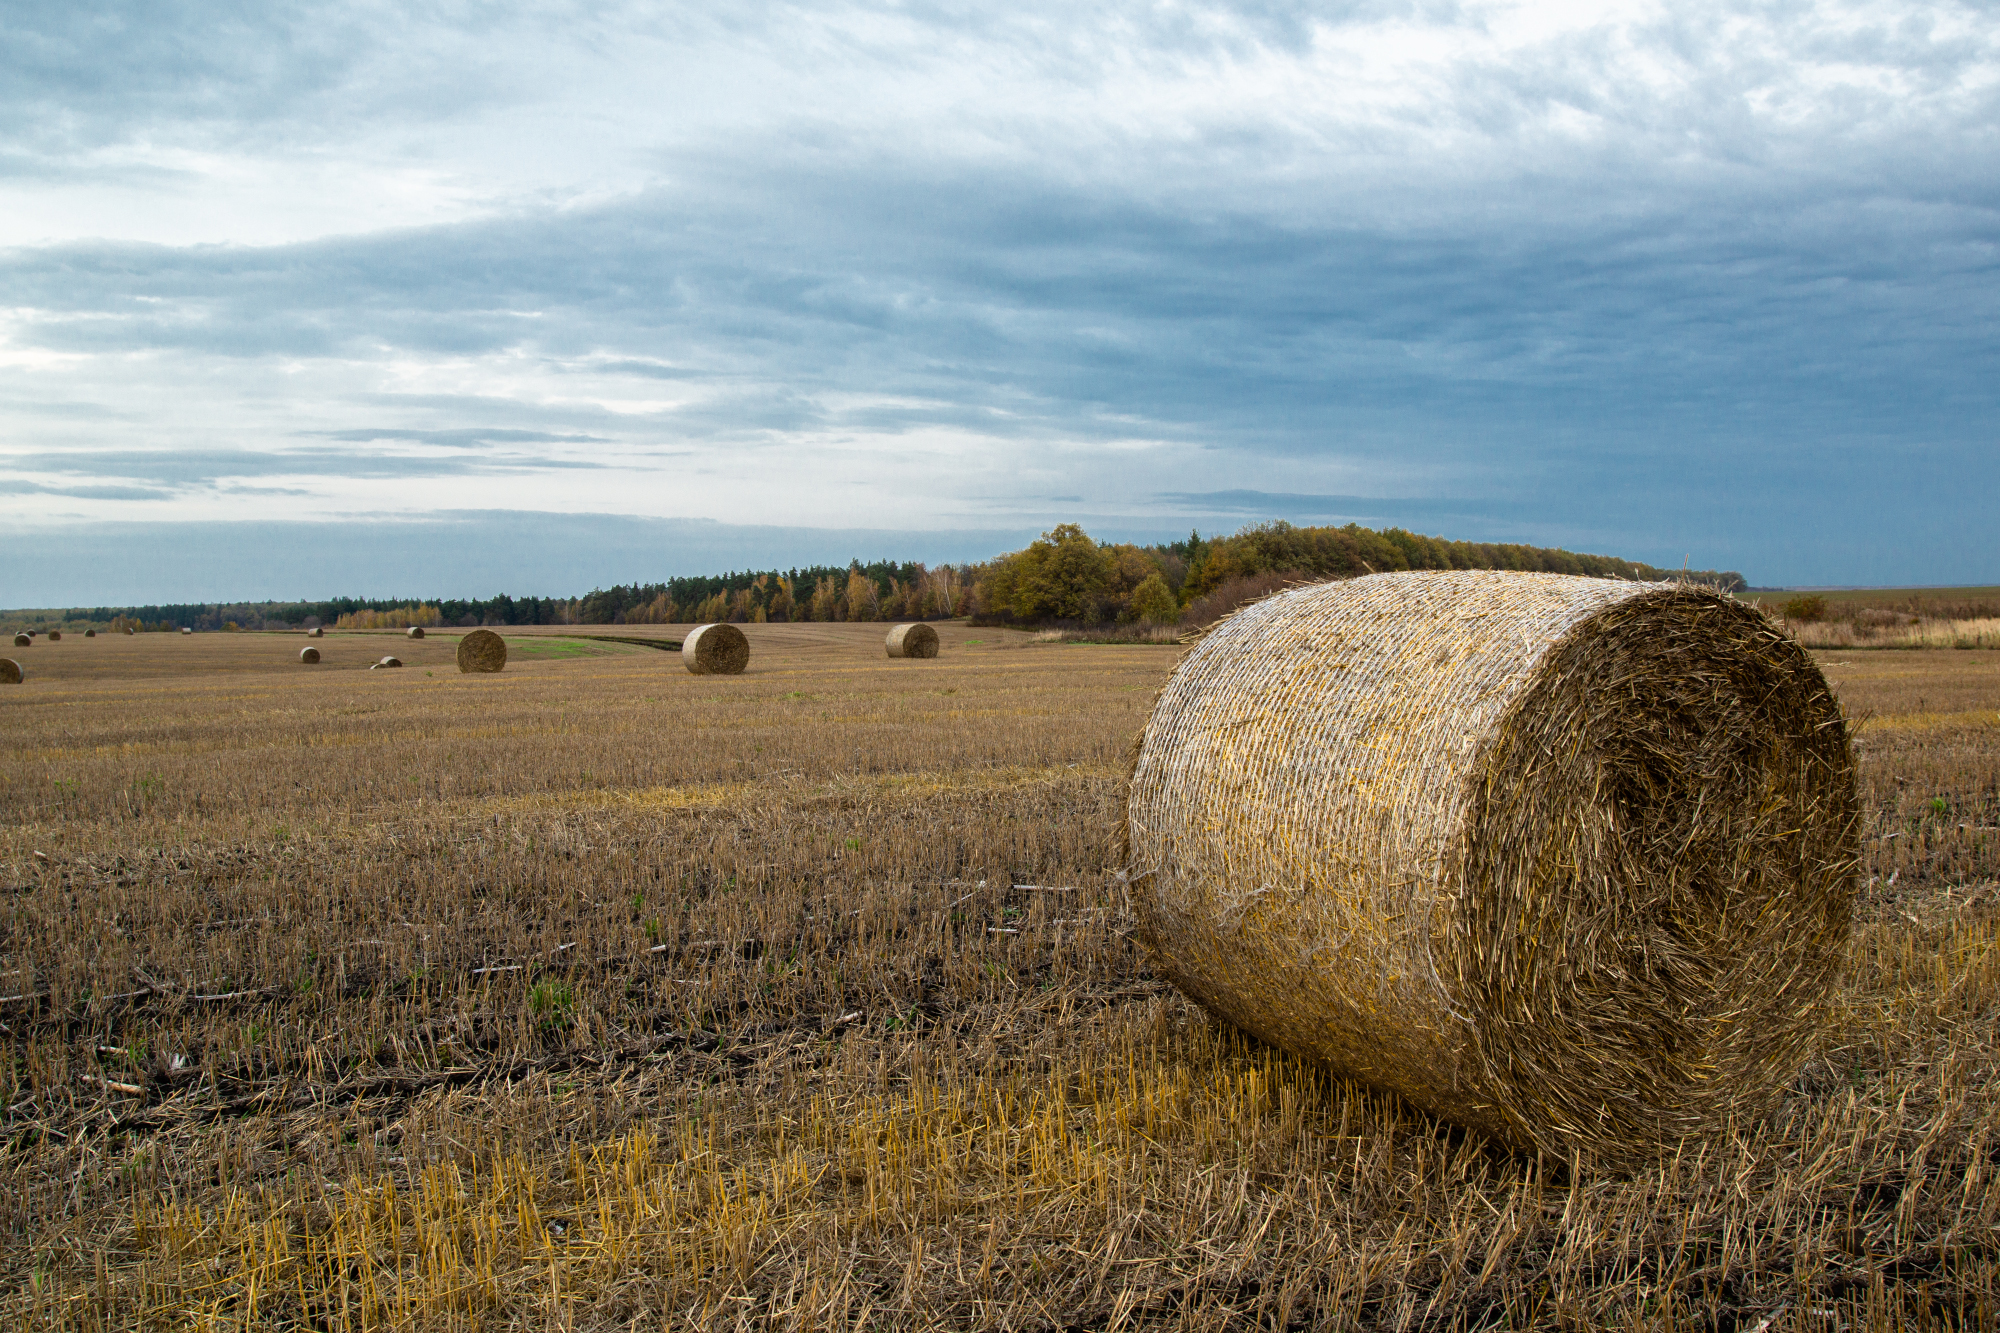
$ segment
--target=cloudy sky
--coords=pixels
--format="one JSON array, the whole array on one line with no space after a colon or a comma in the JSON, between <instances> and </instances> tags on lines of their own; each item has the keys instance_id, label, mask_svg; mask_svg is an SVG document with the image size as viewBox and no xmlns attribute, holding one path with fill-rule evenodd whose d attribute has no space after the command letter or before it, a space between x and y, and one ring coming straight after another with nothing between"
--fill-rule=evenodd
<instances>
[{"instance_id":1,"label":"cloudy sky","mask_svg":"<svg viewBox=\"0 0 2000 1333\"><path fill-rule=\"evenodd\" d=\"M0 605L165 598L581 590L593 583L848 555L984 556L1063 519L1123 537L1228 530L1262 519L1363 523L1741 569L1759 584L2000 582L2000 14L1991 3L1556 3L756 3L716 6L118 0L10 5L0 19Z\"/></svg>"}]
</instances>

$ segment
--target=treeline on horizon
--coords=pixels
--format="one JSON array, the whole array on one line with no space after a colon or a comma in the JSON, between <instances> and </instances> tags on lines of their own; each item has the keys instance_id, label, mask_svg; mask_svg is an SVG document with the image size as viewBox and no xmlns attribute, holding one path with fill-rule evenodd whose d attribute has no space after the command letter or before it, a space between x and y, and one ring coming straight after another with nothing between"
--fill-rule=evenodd
<instances>
[{"instance_id":1,"label":"treeline on horizon","mask_svg":"<svg viewBox=\"0 0 2000 1333\"><path fill-rule=\"evenodd\" d=\"M1147 545L1096 543L1078 525L1061 524L1023 550L960 566L887 561L684 577L596 589L575 599L499 596L484 599L338 598L312 601L175 604L71 609L58 622L152 631L297 628L312 624L357 628L602 624L917 620L972 616L982 623L1029 625L1169 622L1222 613L1244 590L1296 579L1327 579L1403 570L1502 569L1653 581L1681 577L1736 592L1747 585L1738 572L1669 570L1620 558L1524 545L1455 541L1391 528L1306 527L1273 521L1226 536Z\"/></svg>"}]
</instances>

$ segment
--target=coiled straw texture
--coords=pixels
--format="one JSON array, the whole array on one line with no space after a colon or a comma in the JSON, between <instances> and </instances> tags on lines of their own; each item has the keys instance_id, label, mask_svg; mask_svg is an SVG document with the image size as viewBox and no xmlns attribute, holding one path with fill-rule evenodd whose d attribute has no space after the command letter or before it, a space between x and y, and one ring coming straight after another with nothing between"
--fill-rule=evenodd
<instances>
[{"instance_id":1,"label":"coiled straw texture","mask_svg":"<svg viewBox=\"0 0 2000 1333\"><path fill-rule=\"evenodd\" d=\"M457 646L456 655L457 666L461 673L475 674L496 673L504 670L508 654L507 646L503 637L490 630L475 629L462 636Z\"/></svg>"},{"instance_id":2,"label":"coiled straw texture","mask_svg":"<svg viewBox=\"0 0 2000 1333\"><path fill-rule=\"evenodd\" d=\"M1390 574L1284 591L1227 619L1192 649L1162 690L1136 756L1127 819L1131 897L1157 968L1214 1013L1275 1044L1520 1147L1632 1160L1764 1109L1800 1066L1821 1024L1848 929L1858 849L1852 756L1838 704L1807 654L1748 607L1694 587L1488 571Z\"/></svg>"},{"instance_id":3,"label":"coiled straw texture","mask_svg":"<svg viewBox=\"0 0 2000 1333\"><path fill-rule=\"evenodd\" d=\"M12 659L0 658L0 683L17 684L23 683L25 674L20 664Z\"/></svg>"},{"instance_id":4,"label":"coiled straw texture","mask_svg":"<svg viewBox=\"0 0 2000 1333\"><path fill-rule=\"evenodd\" d=\"M737 674L745 671L751 651L746 636L736 626L726 623L714 623L697 626L682 643L683 661L689 671L695 674Z\"/></svg>"},{"instance_id":5,"label":"coiled straw texture","mask_svg":"<svg viewBox=\"0 0 2000 1333\"><path fill-rule=\"evenodd\" d=\"M887 634L885 642L887 657L895 658L931 659L938 655L939 639L935 629L930 625L920 622L896 624Z\"/></svg>"}]
</instances>

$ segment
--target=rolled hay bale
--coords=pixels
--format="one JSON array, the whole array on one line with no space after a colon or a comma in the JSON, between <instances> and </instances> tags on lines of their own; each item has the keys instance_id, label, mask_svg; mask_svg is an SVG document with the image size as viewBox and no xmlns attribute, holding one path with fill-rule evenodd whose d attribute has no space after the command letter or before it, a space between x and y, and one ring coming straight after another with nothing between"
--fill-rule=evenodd
<instances>
[{"instance_id":1,"label":"rolled hay bale","mask_svg":"<svg viewBox=\"0 0 2000 1333\"><path fill-rule=\"evenodd\" d=\"M136 631L134 627L128 626L123 631L125 635L130 636L135 635Z\"/></svg>"},{"instance_id":2,"label":"rolled hay bale","mask_svg":"<svg viewBox=\"0 0 2000 1333\"><path fill-rule=\"evenodd\" d=\"M373 667L380 668L399 668L404 665L400 659L392 655L388 655L381 658Z\"/></svg>"},{"instance_id":3,"label":"rolled hay bale","mask_svg":"<svg viewBox=\"0 0 2000 1333\"><path fill-rule=\"evenodd\" d=\"M750 656L748 640L736 626L724 622L697 626L682 643L682 656L687 669L694 674L739 674L745 670Z\"/></svg>"},{"instance_id":4,"label":"rolled hay bale","mask_svg":"<svg viewBox=\"0 0 2000 1333\"><path fill-rule=\"evenodd\" d=\"M306 637L313 638L323 637L323 628L318 626L314 626L309 628L305 631Z\"/></svg>"},{"instance_id":5,"label":"rolled hay bale","mask_svg":"<svg viewBox=\"0 0 2000 1333\"><path fill-rule=\"evenodd\" d=\"M59 630L52 630L48 632L48 636L51 641L59 641L62 637L62 632Z\"/></svg>"},{"instance_id":6,"label":"rolled hay bale","mask_svg":"<svg viewBox=\"0 0 2000 1333\"><path fill-rule=\"evenodd\" d=\"M182 627L179 632L183 635L191 635L193 631L192 631L191 627Z\"/></svg>"},{"instance_id":7,"label":"rolled hay bale","mask_svg":"<svg viewBox=\"0 0 2000 1333\"><path fill-rule=\"evenodd\" d=\"M461 673L497 673L503 671L507 660L507 647L503 638L493 631L477 628L460 639L457 649L457 665Z\"/></svg>"},{"instance_id":8,"label":"rolled hay bale","mask_svg":"<svg viewBox=\"0 0 2000 1333\"><path fill-rule=\"evenodd\" d=\"M1156 969L1217 1015L1276 1045L1514 1145L1633 1161L1767 1106L1799 1067L1824 1016L1847 935L1859 848L1853 760L1840 707L1807 654L1747 606L1693 587L1487 571L1389 574L1280 592L1224 621L1190 650L1161 691L1135 757L1126 826L1130 895Z\"/></svg>"},{"instance_id":9,"label":"rolled hay bale","mask_svg":"<svg viewBox=\"0 0 2000 1333\"><path fill-rule=\"evenodd\" d=\"M318 664L321 659L320 651L315 647L307 646L300 651L300 661L304 664Z\"/></svg>"},{"instance_id":10,"label":"rolled hay bale","mask_svg":"<svg viewBox=\"0 0 2000 1333\"><path fill-rule=\"evenodd\" d=\"M13 637L13 646L18 647L23 647L32 646L33 640L31 636L24 632L17 632Z\"/></svg>"},{"instance_id":11,"label":"rolled hay bale","mask_svg":"<svg viewBox=\"0 0 2000 1333\"><path fill-rule=\"evenodd\" d=\"M930 625L919 622L894 625L886 637L887 656L891 658L934 658L938 655L939 645L938 634Z\"/></svg>"},{"instance_id":12,"label":"rolled hay bale","mask_svg":"<svg viewBox=\"0 0 2000 1333\"><path fill-rule=\"evenodd\" d=\"M21 684L24 680L24 671L19 662L12 659L0 658L0 684Z\"/></svg>"},{"instance_id":13,"label":"rolled hay bale","mask_svg":"<svg viewBox=\"0 0 2000 1333\"><path fill-rule=\"evenodd\" d=\"M407 637L414 640L423 640L426 636L424 628L420 626L412 626L407 629L406 634Z\"/></svg>"},{"instance_id":14,"label":"rolled hay bale","mask_svg":"<svg viewBox=\"0 0 2000 1333\"><path fill-rule=\"evenodd\" d=\"M94 628L85 630L84 638L93 638L97 636L97 632Z\"/></svg>"}]
</instances>

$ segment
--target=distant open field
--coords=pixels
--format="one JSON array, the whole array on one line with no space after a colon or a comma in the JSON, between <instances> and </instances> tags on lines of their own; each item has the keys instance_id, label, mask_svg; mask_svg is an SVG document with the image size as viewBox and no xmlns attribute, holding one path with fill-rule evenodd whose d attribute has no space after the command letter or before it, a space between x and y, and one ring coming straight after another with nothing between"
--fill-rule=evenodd
<instances>
[{"instance_id":1,"label":"distant open field","mask_svg":"<svg viewBox=\"0 0 2000 1333\"><path fill-rule=\"evenodd\" d=\"M743 677L691 677L676 654L584 635L679 638L685 626L513 629L504 675L459 676L453 631L326 634L319 667L297 665L300 634L107 635L11 650L29 681L0 691L0 1327L31 1329L1689 1327L1734 1330L1991 1327L2000 1302L2000 651L1820 654L1858 730L1867 818L1863 893L1838 1026L1775 1115L1626 1179L1508 1154L1222 1028L1146 971L1116 878L1125 756L1177 649L1036 643L1030 635L944 624L938 660L887 661L880 624L745 625L755 656Z\"/></svg>"}]
</instances>

